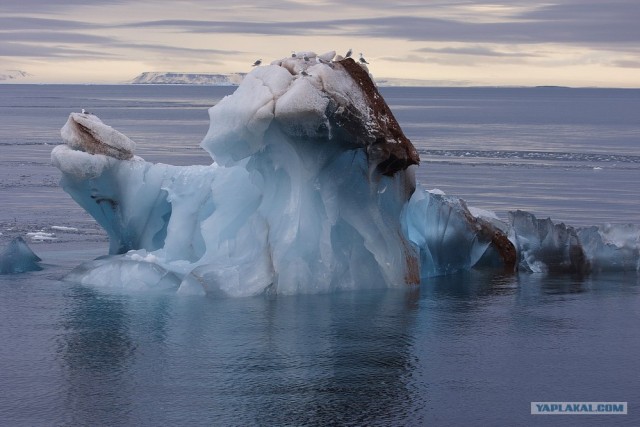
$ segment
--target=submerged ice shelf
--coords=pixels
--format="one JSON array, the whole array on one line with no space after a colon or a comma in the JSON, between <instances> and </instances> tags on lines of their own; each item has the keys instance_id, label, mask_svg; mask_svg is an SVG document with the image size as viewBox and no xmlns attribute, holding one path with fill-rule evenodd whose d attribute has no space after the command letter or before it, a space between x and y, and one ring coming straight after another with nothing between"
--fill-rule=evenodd
<instances>
[{"instance_id":1,"label":"submerged ice shelf","mask_svg":"<svg viewBox=\"0 0 640 427\"><path fill-rule=\"evenodd\" d=\"M135 155L135 143L91 114L72 113L61 132L65 143L52 150L52 161L63 173L61 184L67 192L103 226L110 237L110 255L81 265L69 274L68 280L100 286L168 290L184 293L243 296L267 293L291 294L418 284L423 278L483 267L509 270L589 272L607 269L638 271L638 228L625 229L626 240L611 238L618 230L590 229L578 230L515 211L508 222L502 222L490 213L467 207L463 201L416 186L414 172L420 157L403 132L364 67L349 59L334 59L334 52L322 55L308 52L253 69L234 93L210 109L210 128L201 145L215 160L211 165L182 167L149 163Z\"/></svg>"}]
</instances>

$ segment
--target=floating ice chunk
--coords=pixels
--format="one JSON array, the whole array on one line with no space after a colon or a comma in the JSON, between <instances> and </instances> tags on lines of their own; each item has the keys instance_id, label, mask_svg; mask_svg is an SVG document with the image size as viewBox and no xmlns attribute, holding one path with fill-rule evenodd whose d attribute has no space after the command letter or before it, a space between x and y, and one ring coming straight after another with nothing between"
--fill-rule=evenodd
<instances>
[{"instance_id":1,"label":"floating ice chunk","mask_svg":"<svg viewBox=\"0 0 640 427\"><path fill-rule=\"evenodd\" d=\"M65 232L77 232L78 230L78 229L73 227L59 226L54 226L56 225L49 227L53 230Z\"/></svg>"},{"instance_id":2,"label":"floating ice chunk","mask_svg":"<svg viewBox=\"0 0 640 427\"><path fill-rule=\"evenodd\" d=\"M22 237L17 237L11 241L7 247L0 253L0 274L10 274L42 270L42 267L37 263L42 260L29 247Z\"/></svg>"},{"instance_id":3,"label":"floating ice chunk","mask_svg":"<svg viewBox=\"0 0 640 427\"><path fill-rule=\"evenodd\" d=\"M40 231L36 232L30 232L26 233L26 236L30 238L33 241L47 241L56 240L55 235L55 233L48 233L43 231Z\"/></svg>"},{"instance_id":4,"label":"floating ice chunk","mask_svg":"<svg viewBox=\"0 0 640 427\"><path fill-rule=\"evenodd\" d=\"M150 164L136 158L120 160L111 154L90 154L68 146L53 151L53 163L63 171L62 183L65 190L100 222L110 236L110 253L122 255L86 265L69 277L88 283L118 282L133 263L155 264L181 280L180 292L236 296L253 295L263 292L285 293L317 292L364 287L398 286L419 281L417 252L403 232L400 214L415 187L415 179L408 167L419 159L367 75L350 60L334 68L297 58L318 76L307 78L292 75L286 67L271 65L252 70L235 93L210 109L211 127L202 144L217 162L209 167L176 167Z\"/></svg>"},{"instance_id":5,"label":"floating ice chunk","mask_svg":"<svg viewBox=\"0 0 640 427\"><path fill-rule=\"evenodd\" d=\"M548 218L543 220L537 218L532 214L522 211L510 212L511 231L510 236L518 248L521 270L537 272L564 272L584 274L605 271L637 271L640 264L640 228L633 225L575 228L562 223L556 224Z\"/></svg>"}]
</instances>

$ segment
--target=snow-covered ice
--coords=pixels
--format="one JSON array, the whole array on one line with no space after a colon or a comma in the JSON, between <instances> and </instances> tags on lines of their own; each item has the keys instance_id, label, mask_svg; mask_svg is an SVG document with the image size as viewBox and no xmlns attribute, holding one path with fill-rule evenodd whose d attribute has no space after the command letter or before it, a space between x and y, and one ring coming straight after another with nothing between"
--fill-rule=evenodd
<instances>
[{"instance_id":1,"label":"snow-covered ice","mask_svg":"<svg viewBox=\"0 0 640 427\"><path fill-rule=\"evenodd\" d=\"M156 289L181 293L235 296L329 292L335 290L415 285L423 278L469 269L484 267L538 271L572 271L574 265L579 272L611 269L638 270L638 241L622 241L613 230L575 230L518 212L504 223L491 212L466 206L465 202L435 190L429 192L416 185L414 173L420 159L371 80L368 71L351 59L330 62L336 53L298 52L297 57L289 57L252 69L235 92L210 109L210 128L201 145L214 158L212 165L183 167L149 163L134 155L135 143L93 115L72 113L62 131L64 143L52 150L52 161L62 172L63 188L106 229L110 239L110 256L80 265L67 278L80 283L131 289Z\"/></svg>"}]
</instances>

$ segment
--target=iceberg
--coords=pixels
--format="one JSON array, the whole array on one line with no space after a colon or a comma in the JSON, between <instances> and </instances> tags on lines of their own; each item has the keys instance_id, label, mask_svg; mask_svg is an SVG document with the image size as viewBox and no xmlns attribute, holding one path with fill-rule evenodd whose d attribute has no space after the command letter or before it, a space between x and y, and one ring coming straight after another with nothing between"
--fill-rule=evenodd
<instances>
[{"instance_id":1,"label":"iceberg","mask_svg":"<svg viewBox=\"0 0 640 427\"><path fill-rule=\"evenodd\" d=\"M638 241L623 248L595 229L560 237L562 227L548 225L552 238L541 234L543 224L531 217L515 213L507 224L488 212L468 207L464 201L418 187L414 174L420 157L378 91L365 65L327 53L304 52L251 70L236 91L209 109L210 127L200 146L214 159L210 166L177 166L150 163L135 155L134 142L89 113L71 113L60 134L65 144L53 148L52 163L62 172L61 187L107 231L110 241L109 255L83 264L72 271L66 279L90 285L134 289L154 289L178 293L240 297L266 293L289 294L414 285L426 278L472 268L526 269L555 271L551 258L560 253L572 257L581 237L590 243L580 252L590 267L631 269L638 258ZM621 255L624 262L611 263Z\"/></svg>"},{"instance_id":2,"label":"iceberg","mask_svg":"<svg viewBox=\"0 0 640 427\"><path fill-rule=\"evenodd\" d=\"M36 255L27 244L22 237L15 237L0 254L0 274L11 274L42 270L42 267L37 263L41 261L41 258Z\"/></svg>"}]
</instances>

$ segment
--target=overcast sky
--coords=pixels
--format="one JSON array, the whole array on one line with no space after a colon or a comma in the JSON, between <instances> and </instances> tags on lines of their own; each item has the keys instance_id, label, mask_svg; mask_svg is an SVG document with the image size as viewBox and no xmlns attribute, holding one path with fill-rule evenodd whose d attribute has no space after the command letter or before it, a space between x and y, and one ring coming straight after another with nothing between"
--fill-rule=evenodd
<instances>
[{"instance_id":1,"label":"overcast sky","mask_svg":"<svg viewBox=\"0 0 640 427\"><path fill-rule=\"evenodd\" d=\"M259 57L266 62L289 55L292 50L311 50L321 53L331 50L362 52L370 63L370 72L377 78L389 77L426 80L454 84L494 85L546 85L640 87L640 0L551 0L540 2L517 0L475 1L453 0L351 0L347 2L300 0L228 1L208 0L181 1L177 0L102 0L92 5L90 0L3 0L0 9L0 72L17 69L33 74L27 81L40 82L116 83L127 81L144 71L211 72L244 72Z\"/></svg>"}]
</instances>

